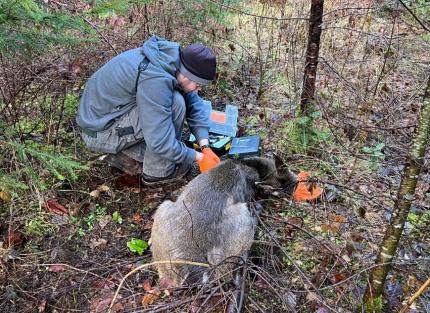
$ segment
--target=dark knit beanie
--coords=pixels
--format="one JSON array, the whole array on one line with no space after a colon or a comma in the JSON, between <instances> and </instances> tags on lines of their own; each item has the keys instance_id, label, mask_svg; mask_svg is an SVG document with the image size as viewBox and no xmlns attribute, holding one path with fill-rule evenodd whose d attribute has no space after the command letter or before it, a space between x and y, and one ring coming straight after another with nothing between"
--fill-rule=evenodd
<instances>
[{"instance_id":1,"label":"dark knit beanie","mask_svg":"<svg viewBox=\"0 0 430 313\"><path fill-rule=\"evenodd\" d=\"M201 85L208 85L214 80L216 72L216 58L213 52L209 48L199 44L192 44L181 50L180 55L181 64L180 65L179 72L185 76L189 79Z\"/></svg>"}]
</instances>

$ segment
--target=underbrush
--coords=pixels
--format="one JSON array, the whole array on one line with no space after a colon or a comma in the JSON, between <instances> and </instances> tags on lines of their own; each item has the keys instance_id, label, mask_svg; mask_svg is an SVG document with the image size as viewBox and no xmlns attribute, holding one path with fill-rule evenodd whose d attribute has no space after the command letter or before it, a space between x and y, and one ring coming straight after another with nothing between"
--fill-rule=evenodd
<instances>
[{"instance_id":1,"label":"underbrush","mask_svg":"<svg viewBox=\"0 0 430 313\"><path fill-rule=\"evenodd\" d=\"M301 117L299 109L306 31L307 4L253 2L249 5L239 1L206 5L202 2L157 3L144 1L146 6L133 6L125 15L108 10L90 19L102 36L86 45L35 53L31 62L20 58L13 63L2 57L1 77L8 85L2 91L0 137L0 312L40 310L75 310L101 312L107 308L122 278L139 264L151 262L150 251L143 249L140 256L128 248L132 238L147 242L150 236L151 214L163 200L176 198L182 184L161 188L144 188L137 179L109 169L84 147L74 123L75 114L82 86L90 74L117 52L138 46L152 33L185 43L197 40L210 45L218 55L218 80L201 94L220 110L229 102L239 106L239 135L260 134L262 155L279 154L293 172L308 171L325 192L321 200L310 203L296 203L274 191L267 198L254 248L247 264L245 308L251 312L295 311L300 312L354 311L361 308L361 299L386 225L390 220L407 150L418 111L423 80L428 71L428 35L421 31L405 11L383 11L374 7L359 9L354 2L327 3L313 114ZM429 165L427 155L413 208L409 216L402 243L387 284L385 301L380 299L387 313L397 311L404 300L419 288L428 275L428 211L430 206ZM156 273L151 269L133 275L121 291L117 311L131 310L204 311L198 303L220 309L232 297L231 285L215 282L198 290L184 288L170 293L159 286ZM427 293L416 304L417 311L429 306ZM264 16L297 17L293 20L268 18ZM179 17L191 10L195 15L187 15L186 23ZM415 9L420 18L425 18L420 5ZM73 1L80 13L82 1Z\"/></svg>"}]
</instances>

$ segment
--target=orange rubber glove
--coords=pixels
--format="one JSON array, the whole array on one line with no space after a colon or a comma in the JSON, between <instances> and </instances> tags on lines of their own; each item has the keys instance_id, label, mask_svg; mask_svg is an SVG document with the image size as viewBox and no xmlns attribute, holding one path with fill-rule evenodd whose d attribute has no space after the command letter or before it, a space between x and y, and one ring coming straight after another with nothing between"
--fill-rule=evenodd
<instances>
[{"instance_id":1,"label":"orange rubber glove","mask_svg":"<svg viewBox=\"0 0 430 313\"><path fill-rule=\"evenodd\" d=\"M303 172L303 171L298 174L297 179L298 177L298 183L296 188L293 194L293 199L298 202L303 201L312 200L316 199L321 196L322 192L322 189L316 185L308 183L307 180L309 176L309 172Z\"/></svg>"},{"instance_id":2,"label":"orange rubber glove","mask_svg":"<svg viewBox=\"0 0 430 313\"><path fill-rule=\"evenodd\" d=\"M202 150L203 156L202 160L198 161L197 161L201 172L203 173L207 172L217 165L220 161L219 157L208 147L207 147Z\"/></svg>"}]
</instances>

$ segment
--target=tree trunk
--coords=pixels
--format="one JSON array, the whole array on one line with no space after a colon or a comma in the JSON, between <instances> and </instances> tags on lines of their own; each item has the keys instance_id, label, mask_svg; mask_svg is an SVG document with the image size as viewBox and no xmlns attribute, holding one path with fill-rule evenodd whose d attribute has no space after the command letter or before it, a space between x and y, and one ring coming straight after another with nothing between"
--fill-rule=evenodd
<instances>
[{"instance_id":1,"label":"tree trunk","mask_svg":"<svg viewBox=\"0 0 430 313\"><path fill-rule=\"evenodd\" d=\"M315 92L315 85L317 65L318 64L319 50L323 12L324 0L312 0L311 6L309 26L308 42L306 54L306 63L304 73L303 86L300 105L302 116L306 116L308 112L311 112L310 108L311 102L314 98Z\"/></svg>"},{"instance_id":2,"label":"tree trunk","mask_svg":"<svg viewBox=\"0 0 430 313\"><path fill-rule=\"evenodd\" d=\"M388 273L391 268L391 263L395 255L401 235L403 231L405 222L410 211L411 204L414 199L414 195L417 182L424 160L426 146L430 135L430 77L429 77L417 126L406 162L406 167L404 171L394 207L394 212L390 224L386 230L378 257L376 261L376 267L372 270L369 281L363 300L366 312L372 312L379 311L382 307L382 294L386 278Z\"/></svg>"}]
</instances>

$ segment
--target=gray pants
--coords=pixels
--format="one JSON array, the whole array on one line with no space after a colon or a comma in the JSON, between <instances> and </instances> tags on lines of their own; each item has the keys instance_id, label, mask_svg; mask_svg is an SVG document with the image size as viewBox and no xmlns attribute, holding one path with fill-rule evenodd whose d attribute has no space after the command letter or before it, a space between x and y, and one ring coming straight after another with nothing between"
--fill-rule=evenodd
<instances>
[{"instance_id":1,"label":"gray pants","mask_svg":"<svg viewBox=\"0 0 430 313\"><path fill-rule=\"evenodd\" d=\"M112 126L105 130L98 132L95 138L85 133L80 133L87 146L91 150L99 152L115 154L121 152L134 159L143 163L143 172L147 175L155 177L165 177L171 174L175 168L175 164L147 150L142 131L139 122L139 116L136 105L130 111L114 122ZM182 133L186 112L185 101L183 97L178 91L174 91L172 109L172 119L177 139L180 140ZM133 126L133 133L121 136L118 133L118 129L122 129Z\"/></svg>"}]
</instances>

